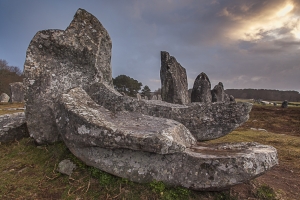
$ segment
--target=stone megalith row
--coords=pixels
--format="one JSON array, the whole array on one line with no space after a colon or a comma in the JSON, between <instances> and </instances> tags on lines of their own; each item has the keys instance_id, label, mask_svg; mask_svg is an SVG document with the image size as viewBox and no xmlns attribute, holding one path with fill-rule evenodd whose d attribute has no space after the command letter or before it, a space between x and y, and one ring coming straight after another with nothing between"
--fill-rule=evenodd
<instances>
[{"instance_id":1,"label":"stone megalith row","mask_svg":"<svg viewBox=\"0 0 300 200\"><path fill-rule=\"evenodd\" d=\"M169 53L165 51L161 51L161 64L160 75L162 88L161 86L161 94L162 100L170 103L183 104L187 104L189 103L188 92L188 87L186 71L177 61L174 57L169 55Z\"/></svg>"},{"instance_id":2,"label":"stone megalith row","mask_svg":"<svg viewBox=\"0 0 300 200\"><path fill-rule=\"evenodd\" d=\"M65 31L57 30L51 30L39 31L30 42L26 55L24 70L25 97L26 103L26 120L30 135L38 143L42 144L63 141L74 155L89 165L123 178L142 183L149 182L154 180L161 181L173 186L181 186L198 190L220 190L249 180L262 174L278 163L276 148L255 143L247 143L212 145L205 145L196 141L216 138L227 134L248 119L252 104L244 103L227 103L223 102L209 103L196 103L188 104L187 94L173 94L173 98L176 102L151 101L124 96L116 91L112 86L112 80L110 64L111 54L111 40L106 30L95 17L83 9L79 9L76 13L72 22ZM164 52L166 72L162 72L167 84L170 76L185 72L176 60ZM184 87L176 82L172 87ZM172 69L174 64L179 69Z\"/></svg>"},{"instance_id":3,"label":"stone megalith row","mask_svg":"<svg viewBox=\"0 0 300 200\"><path fill-rule=\"evenodd\" d=\"M224 83L220 82L211 90L211 84L209 79L207 75L203 72L199 74L195 80L191 94L191 102L200 102L204 103L219 102L233 102L235 101L234 97L225 93L223 84Z\"/></svg>"}]
</instances>

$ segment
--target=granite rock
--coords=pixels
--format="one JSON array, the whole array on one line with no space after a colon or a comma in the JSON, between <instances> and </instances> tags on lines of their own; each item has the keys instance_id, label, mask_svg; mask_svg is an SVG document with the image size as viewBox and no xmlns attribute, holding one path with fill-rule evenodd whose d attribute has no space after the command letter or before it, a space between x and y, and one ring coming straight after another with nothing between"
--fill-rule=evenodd
<instances>
[{"instance_id":1,"label":"granite rock","mask_svg":"<svg viewBox=\"0 0 300 200\"><path fill-rule=\"evenodd\" d=\"M173 56L170 56L168 52L162 51L161 52L161 67L160 71L161 85L161 94L162 100L170 103L181 104L185 104L189 103L188 92L188 88L187 77L185 68L182 67Z\"/></svg>"},{"instance_id":2,"label":"granite rock","mask_svg":"<svg viewBox=\"0 0 300 200\"><path fill-rule=\"evenodd\" d=\"M10 97L5 93L2 93L0 96L0 102L6 103L9 102Z\"/></svg>"},{"instance_id":3,"label":"granite rock","mask_svg":"<svg viewBox=\"0 0 300 200\"><path fill-rule=\"evenodd\" d=\"M137 112L146 115L165 118L172 119L181 123L188 128L197 140L209 140L221 137L229 133L233 130L238 127L249 119L249 113L253 105L249 103L224 102L208 103L199 103L197 102L185 105L173 104L161 101L149 100L144 100L138 101L134 98L122 96L111 87L106 84L100 83L95 83L86 90L90 97L98 104L113 112L118 111L122 111Z\"/></svg>"},{"instance_id":4,"label":"granite rock","mask_svg":"<svg viewBox=\"0 0 300 200\"><path fill-rule=\"evenodd\" d=\"M12 83L8 84L10 85L11 96L11 100L9 100L13 103L17 102L21 103L19 102L24 102L24 86L22 82L14 82L16 83Z\"/></svg>"},{"instance_id":5,"label":"granite rock","mask_svg":"<svg viewBox=\"0 0 300 200\"><path fill-rule=\"evenodd\" d=\"M212 103L211 88L211 84L209 79L207 75L203 72L197 76L194 83L191 95L191 102Z\"/></svg>"},{"instance_id":6,"label":"granite rock","mask_svg":"<svg viewBox=\"0 0 300 200\"><path fill-rule=\"evenodd\" d=\"M26 118L29 131L31 136L40 144L46 143L50 143L61 140L58 133L53 110L57 97L64 92L72 88L79 86L84 88L91 84L98 82L104 82L112 86L111 59L111 49L112 45L111 40L106 30L98 20L93 15L82 9L78 9L72 21L65 31L61 30L46 30L38 32L31 41L26 53L26 60L24 66L24 83L26 91L25 95L26 105Z\"/></svg>"},{"instance_id":7,"label":"granite rock","mask_svg":"<svg viewBox=\"0 0 300 200\"><path fill-rule=\"evenodd\" d=\"M18 112L20 113L16 113L10 114L0 115L0 143L4 143L22 139L22 138L26 137L30 137L29 136L28 130L26 125L25 116L24 112Z\"/></svg>"},{"instance_id":8,"label":"granite rock","mask_svg":"<svg viewBox=\"0 0 300 200\"><path fill-rule=\"evenodd\" d=\"M63 174L65 174L69 176L71 176L71 173L72 175L74 169L76 169L76 165L71 161L67 159L63 160L58 164L58 168L57 171Z\"/></svg>"},{"instance_id":9,"label":"granite rock","mask_svg":"<svg viewBox=\"0 0 300 200\"><path fill-rule=\"evenodd\" d=\"M59 104L56 110L56 118L58 129L63 138L64 142L72 146L89 147L114 148L121 148L145 151L161 154L166 154L184 151L188 147L196 143L195 139L186 127L176 121L149 116L134 112L120 111L122 112L112 112L96 104L85 92L82 88L75 88L70 90L67 94L63 94L59 99Z\"/></svg>"}]
</instances>

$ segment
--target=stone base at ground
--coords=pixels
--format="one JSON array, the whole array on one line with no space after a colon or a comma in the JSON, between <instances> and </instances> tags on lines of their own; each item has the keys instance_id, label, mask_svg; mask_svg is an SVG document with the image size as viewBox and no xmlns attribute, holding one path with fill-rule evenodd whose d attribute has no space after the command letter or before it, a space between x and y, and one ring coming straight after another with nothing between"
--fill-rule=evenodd
<instances>
[{"instance_id":1,"label":"stone base at ground","mask_svg":"<svg viewBox=\"0 0 300 200\"><path fill-rule=\"evenodd\" d=\"M4 143L22 139L22 138L27 137L29 137L29 135L26 124L25 120L25 116L24 112L19 112L21 113L16 113L10 114L0 115L0 143Z\"/></svg>"},{"instance_id":2,"label":"stone base at ground","mask_svg":"<svg viewBox=\"0 0 300 200\"><path fill-rule=\"evenodd\" d=\"M202 145L198 145L193 148L187 148L184 152L164 155L126 149L105 149L96 147L84 148L76 147L67 143L67 145L72 153L89 165L120 177L127 178L132 181L143 183L154 181L152 180L161 181L172 186L180 186L196 190L209 191L213 191L222 190L234 185L250 180L262 174L267 170L276 165L278 161L276 149L272 147L253 143L226 144L206 146Z\"/></svg>"}]
</instances>

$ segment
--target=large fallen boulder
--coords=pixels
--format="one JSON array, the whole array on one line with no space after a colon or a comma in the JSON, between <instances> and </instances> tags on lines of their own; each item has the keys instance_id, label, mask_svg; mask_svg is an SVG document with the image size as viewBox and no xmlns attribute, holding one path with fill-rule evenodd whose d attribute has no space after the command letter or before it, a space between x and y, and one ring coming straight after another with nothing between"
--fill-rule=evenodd
<instances>
[{"instance_id":1,"label":"large fallen boulder","mask_svg":"<svg viewBox=\"0 0 300 200\"><path fill-rule=\"evenodd\" d=\"M104 83L95 83L85 90L96 103L111 111L123 111L138 112L147 115L175 120L187 127L197 140L209 140L221 137L229 133L233 130L238 127L249 119L249 113L253 105L249 103L223 102L209 103L199 103L197 102L185 105L173 104L161 101L143 100L138 101L137 99L123 96L117 92L111 87Z\"/></svg>"},{"instance_id":2,"label":"large fallen boulder","mask_svg":"<svg viewBox=\"0 0 300 200\"><path fill-rule=\"evenodd\" d=\"M152 152L162 154L181 152L196 143L195 139L186 127L175 121L167 119L158 118L134 112L112 112L96 104L85 92L82 88L74 88L67 93L62 95L59 100L59 103L56 109L56 120L58 129L64 140L69 145L78 147L92 147L90 146L105 148L124 148Z\"/></svg>"},{"instance_id":3,"label":"large fallen boulder","mask_svg":"<svg viewBox=\"0 0 300 200\"><path fill-rule=\"evenodd\" d=\"M20 113L16 113L10 114L0 115L0 143L4 143L22 139L22 138L26 137L30 137L29 136L28 130L26 125L25 116L24 112L18 112Z\"/></svg>"},{"instance_id":4,"label":"large fallen boulder","mask_svg":"<svg viewBox=\"0 0 300 200\"><path fill-rule=\"evenodd\" d=\"M98 20L94 16L82 9L78 9L72 21L66 30L49 30L39 31L30 42L26 55L26 60L24 66L24 82L26 90L25 96L26 102L26 118L29 131L31 136L35 139L37 143L50 143L60 140L57 129L53 110L55 102L58 96L71 88L79 86L84 88L93 83L102 82L112 85L112 76L110 63L111 61L111 49L112 45L110 37L106 30Z\"/></svg>"}]
</instances>

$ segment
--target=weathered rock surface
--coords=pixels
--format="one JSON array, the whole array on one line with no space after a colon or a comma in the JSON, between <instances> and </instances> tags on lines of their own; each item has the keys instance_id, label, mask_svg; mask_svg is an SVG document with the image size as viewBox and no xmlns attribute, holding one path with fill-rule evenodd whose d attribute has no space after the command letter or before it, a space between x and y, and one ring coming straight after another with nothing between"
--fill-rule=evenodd
<instances>
[{"instance_id":1,"label":"weathered rock surface","mask_svg":"<svg viewBox=\"0 0 300 200\"><path fill-rule=\"evenodd\" d=\"M145 151L163 154L181 152L195 143L195 139L186 127L176 121L149 116L134 112L112 112L98 105L87 95L83 89L79 88L74 88L67 94L62 95L59 101L59 105L56 110L56 118L58 129L64 140L69 146L86 147L117 148L122 148Z\"/></svg>"},{"instance_id":2,"label":"weathered rock surface","mask_svg":"<svg viewBox=\"0 0 300 200\"><path fill-rule=\"evenodd\" d=\"M17 102L24 102L24 86L22 82L17 82L9 84L10 85L11 97L11 101L12 103Z\"/></svg>"},{"instance_id":3,"label":"weathered rock surface","mask_svg":"<svg viewBox=\"0 0 300 200\"><path fill-rule=\"evenodd\" d=\"M0 102L6 103L9 102L10 97L5 93L2 93L0 96Z\"/></svg>"},{"instance_id":4,"label":"weathered rock surface","mask_svg":"<svg viewBox=\"0 0 300 200\"><path fill-rule=\"evenodd\" d=\"M72 174L74 169L76 169L76 165L74 163L67 159L63 160L58 164L58 170L57 168L58 172L59 172L63 174L65 174L69 176Z\"/></svg>"},{"instance_id":5,"label":"weathered rock surface","mask_svg":"<svg viewBox=\"0 0 300 200\"><path fill-rule=\"evenodd\" d=\"M223 102L223 101L227 102L231 101L229 95L225 93L223 83L221 82L219 82L213 89L211 92L212 96L212 102Z\"/></svg>"},{"instance_id":6,"label":"weathered rock surface","mask_svg":"<svg viewBox=\"0 0 300 200\"><path fill-rule=\"evenodd\" d=\"M209 79L207 75L203 72L197 76L194 83L191 95L191 102L212 103L211 88L211 84Z\"/></svg>"},{"instance_id":7,"label":"weathered rock surface","mask_svg":"<svg viewBox=\"0 0 300 200\"><path fill-rule=\"evenodd\" d=\"M27 137L29 137L29 135L26 124L24 111L19 113L15 113L11 114L0 115L0 143L4 143L22 139L22 138Z\"/></svg>"},{"instance_id":8,"label":"weathered rock surface","mask_svg":"<svg viewBox=\"0 0 300 200\"><path fill-rule=\"evenodd\" d=\"M162 181L169 185L176 186L181 186L197 190L221 190L240 183L244 182L262 174L278 163L277 154L276 149L272 147L255 143L240 143L238 144L227 144L207 146L202 145L198 145L192 148L188 148L183 152L163 155L147 152L137 151L126 149L107 149L96 147L84 148L68 145L71 152L89 165L90 165L120 177L126 178L132 181L144 183L154 181L152 180Z\"/></svg>"},{"instance_id":9,"label":"weathered rock surface","mask_svg":"<svg viewBox=\"0 0 300 200\"><path fill-rule=\"evenodd\" d=\"M168 52L162 51L161 52L161 67L160 71L161 85L161 92L162 100L170 103L181 104L185 104L189 103L188 92L188 87L186 71L176 60L173 56L170 56Z\"/></svg>"},{"instance_id":10,"label":"weathered rock surface","mask_svg":"<svg viewBox=\"0 0 300 200\"><path fill-rule=\"evenodd\" d=\"M286 99L284 102L283 100L281 107L283 108L287 108L288 106L288 101Z\"/></svg>"},{"instance_id":11,"label":"weathered rock surface","mask_svg":"<svg viewBox=\"0 0 300 200\"><path fill-rule=\"evenodd\" d=\"M100 105L111 111L126 111L142 113L141 114L172 119L181 123L188 128L197 140L209 140L221 137L227 134L248 120L252 105L249 103L238 103L234 102L228 103L223 102L211 103L193 103L185 105L173 104L161 101L148 100L148 101L143 100L139 101L130 97L124 97L108 85L101 83L95 83L89 87L86 91L95 102Z\"/></svg>"},{"instance_id":12,"label":"weathered rock surface","mask_svg":"<svg viewBox=\"0 0 300 200\"><path fill-rule=\"evenodd\" d=\"M39 31L34 37L30 43L26 55L26 60L24 66L24 73L25 77L24 82L26 89L25 100L26 98L26 115L28 128L31 136L40 144L58 141L59 137L54 117L53 108L58 95L72 88L79 86L84 88L91 84L98 82L104 82L112 86L111 59L111 49L112 45L111 40L106 30L98 20L92 15L83 9L79 9L76 13L73 20L65 31L61 30L49 30Z\"/></svg>"}]
</instances>

